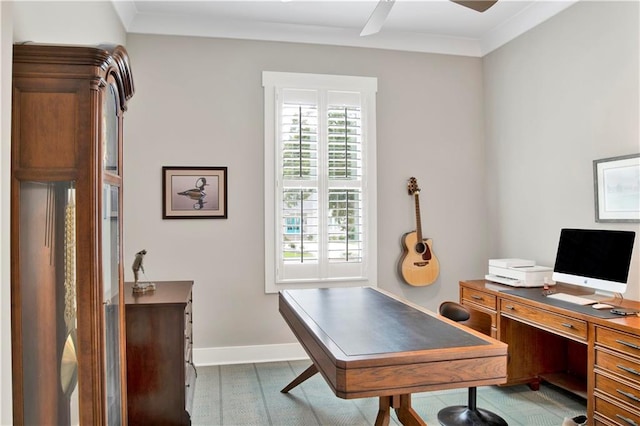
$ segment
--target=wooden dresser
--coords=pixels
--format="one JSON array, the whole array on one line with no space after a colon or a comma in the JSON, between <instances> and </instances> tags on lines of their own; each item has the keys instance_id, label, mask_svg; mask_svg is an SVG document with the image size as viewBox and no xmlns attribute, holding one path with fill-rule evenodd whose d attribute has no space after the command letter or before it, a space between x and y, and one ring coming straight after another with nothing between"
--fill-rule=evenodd
<instances>
[{"instance_id":1,"label":"wooden dresser","mask_svg":"<svg viewBox=\"0 0 640 426\"><path fill-rule=\"evenodd\" d=\"M589 425L640 425L640 316L603 318L591 307L564 307L558 304L545 303L540 289L531 289L541 297L528 298L513 294L514 288L482 280L460 281L460 302L471 310L472 316L467 325L508 344L509 359L507 367L507 384L527 383L536 390L541 380L555 384L587 399ZM557 291L565 293L579 293L575 287L558 285ZM626 301L621 305L640 309L640 302Z\"/></svg>"},{"instance_id":2,"label":"wooden dresser","mask_svg":"<svg viewBox=\"0 0 640 426\"><path fill-rule=\"evenodd\" d=\"M166 281L156 283L156 290L138 295L132 294L132 283L125 283L127 383L128 425L190 425L191 410L195 387L196 371L192 359L192 291L193 281Z\"/></svg>"}]
</instances>

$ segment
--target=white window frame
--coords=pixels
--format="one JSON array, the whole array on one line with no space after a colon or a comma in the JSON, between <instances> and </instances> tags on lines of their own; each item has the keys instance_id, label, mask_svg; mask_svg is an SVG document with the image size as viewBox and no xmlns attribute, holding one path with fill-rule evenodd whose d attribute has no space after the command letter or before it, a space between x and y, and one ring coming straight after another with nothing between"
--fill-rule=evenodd
<instances>
[{"instance_id":1,"label":"white window frame","mask_svg":"<svg viewBox=\"0 0 640 426\"><path fill-rule=\"evenodd\" d=\"M279 72L264 71L262 76L264 91L264 113L265 149L264 153L265 225L265 293L274 293L286 289L369 286L377 287L377 238L376 137L376 104L377 78L369 77ZM359 92L361 97L362 130L363 138L363 178L362 187L364 198L363 214L366 221L364 232L366 240L363 258L363 273L361 277L350 279L328 277L316 279L277 281L278 253L280 249L276 233L280 225L277 221L279 217L276 192L279 167L277 163L280 158L276 156L277 150L279 113L277 95L284 89L302 89L355 92Z\"/></svg>"}]
</instances>

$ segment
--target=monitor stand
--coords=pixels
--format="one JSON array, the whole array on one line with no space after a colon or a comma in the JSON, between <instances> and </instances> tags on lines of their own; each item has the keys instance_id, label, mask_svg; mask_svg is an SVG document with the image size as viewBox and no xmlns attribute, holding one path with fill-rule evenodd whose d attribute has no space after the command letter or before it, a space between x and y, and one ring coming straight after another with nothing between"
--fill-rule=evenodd
<instances>
[{"instance_id":1,"label":"monitor stand","mask_svg":"<svg viewBox=\"0 0 640 426\"><path fill-rule=\"evenodd\" d=\"M583 295L579 296L600 303L606 302L607 303L620 303L624 299L621 293L612 292L599 290L596 290L594 294Z\"/></svg>"}]
</instances>

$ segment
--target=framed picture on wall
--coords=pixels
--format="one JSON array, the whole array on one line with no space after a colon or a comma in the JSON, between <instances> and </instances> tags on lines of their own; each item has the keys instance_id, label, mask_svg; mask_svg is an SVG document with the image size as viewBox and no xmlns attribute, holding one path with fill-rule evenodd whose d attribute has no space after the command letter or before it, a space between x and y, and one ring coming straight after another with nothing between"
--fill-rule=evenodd
<instances>
[{"instance_id":1,"label":"framed picture on wall","mask_svg":"<svg viewBox=\"0 0 640 426\"><path fill-rule=\"evenodd\" d=\"M596 222L640 222L640 154L633 154L624 156L600 159L593 162L594 173L595 207Z\"/></svg>"},{"instance_id":2,"label":"framed picture on wall","mask_svg":"<svg viewBox=\"0 0 640 426\"><path fill-rule=\"evenodd\" d=\"M163 214L163 219L178 219L227 218L227 167L174 167L166 166L162 168Z\"/></svg>"}]
</instances>

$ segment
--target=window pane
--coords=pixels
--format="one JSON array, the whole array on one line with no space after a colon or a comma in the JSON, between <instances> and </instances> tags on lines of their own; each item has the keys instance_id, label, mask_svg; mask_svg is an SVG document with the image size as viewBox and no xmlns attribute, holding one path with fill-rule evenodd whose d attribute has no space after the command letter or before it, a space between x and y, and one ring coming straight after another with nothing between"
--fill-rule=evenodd
<instances>
[{"instance_id":1,"label":"window pane","mask_svg":"<svg viewBox=\"0 0 640 426\"><path fill-rule=\"evenodd\" d=\"M344 189L330 189L329 193L328 238L328 256L330 261L355 262L361 262L363 253L362 210L362 198L360 190Z\"/></svg>"},{"instance_id":2,"label":"window pane","mask_svg":"<svg viewBox=\"0 0 640 426\"><path fill-rule=\"evenodd\" d=\"M362 149L361 116L360 108L350 107L329 107L327 116L328 130L328 170L330 179L340 179L359 180L362 175Z\"/></svg>"},{"instance_id":3,"label":"window pane","mask_svg":"<svg viewBox=\"0 0 640 426\"><path fill-rule=\"evenodd\" d=\"M314 189L299 189L287 189L283 191L281 232L282 238L282 254L284 263L302 263L318 260L318 192Z\"/></svg>"},{"instance_id":4,"label":"window pane","mask_svg":"<svg viewBox=\"0 0 640 426\"><path fill-rule=\"evenodd\" d=\"M265 216L274 226L265 226L265 288L269 293L288 288L376 285L376 162L375 95L377 83L375 78L365 77L269 72L263 72L265 121Z\"/></svg>"},{"instance_id":5,"label":"window pane","mask_svg":"<svg viewBox=\"0 0 640 426\"><path fill-rule=\"evenodd\" d=\"M318 116L316 106L284 104L282 112L281 142L282 150L282 168L283 178L315 179L318 174L317 152Z\"/></svg>"}]
</instances>

